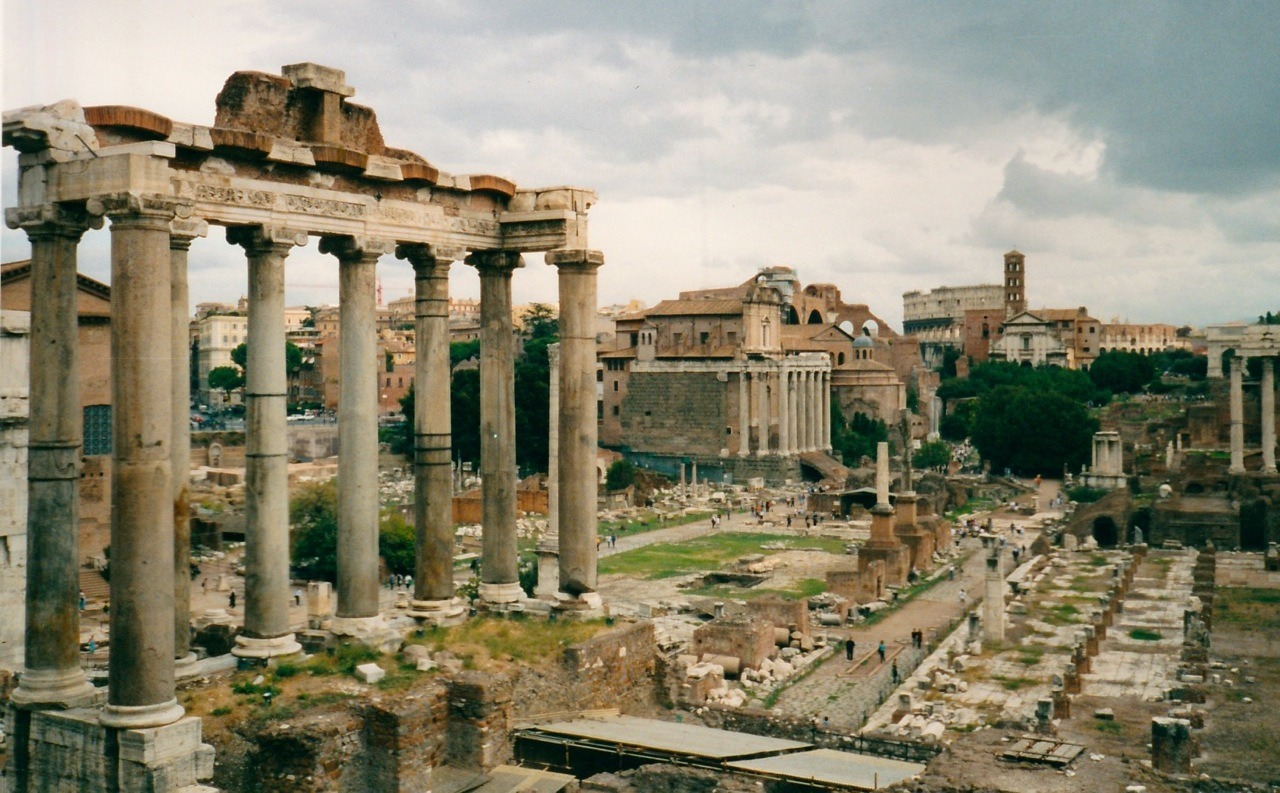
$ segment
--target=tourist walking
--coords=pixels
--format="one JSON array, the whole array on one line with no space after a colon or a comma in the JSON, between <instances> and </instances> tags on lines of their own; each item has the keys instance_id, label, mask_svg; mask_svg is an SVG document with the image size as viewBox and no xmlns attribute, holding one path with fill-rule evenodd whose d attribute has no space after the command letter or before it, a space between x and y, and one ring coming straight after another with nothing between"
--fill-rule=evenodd
<instances>
[{"instance_id":1,"label":"tourist walking","mask_svg":"<svg viewBox=\"0 0 1280 793\"><path fill-rule=\"evenodd\" d=\"M845 643L846 661L852 661L854 656L855 642L852 638L848 638Z\"/></svg>"},{"instance_id":2,"label":"tourist walking","mask_svg":"<svg viewBox=\"0 0 1280 793\"><path fill-rule=\"evenodd\" d=\"M892 682L895 686L899 683L900 679L899 673L896 661L896 659L892 662L891 673Z\"/></svg>"},{"instance_id":3,"label":"tourist walking","mask_svg":"<svg viewBox=\"0 0 1280 793\"><path fill-rule=\"evenodd\" d=\"M878 651L880 663L883 663L886 657L886 647L882 639L879 643L878 647Z\"/></svg>"}]
</instances>

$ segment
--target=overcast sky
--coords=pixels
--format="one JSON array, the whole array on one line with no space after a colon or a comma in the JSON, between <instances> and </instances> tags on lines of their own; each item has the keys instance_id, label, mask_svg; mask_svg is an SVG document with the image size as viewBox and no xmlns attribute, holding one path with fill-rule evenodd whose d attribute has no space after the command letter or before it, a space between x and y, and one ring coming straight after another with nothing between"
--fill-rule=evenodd
<instances>
[{"instance_id":1,"label":"overcast sky","mask_svg":"<svg viewBox=\"0 0 1280 793\"><path fill-rule=\"evenodd\" d=\"M599 278L601 304L638 298L651 304L686 289L737 284L763 265L794 266L804 283L831 282L900 329L903 291L999 281L1003 251L1025 252L1030 306L1087 307L1097 319L1200 324L1250 318L1280 305L1280 3L1100 3L544 2L188 2L4 0L3 108L75 98L84 104L130 104L186 122L212 124L217 91L234 70L280 71L281 65L310 60L344 70L358 102L376 110L388 145L415 151L446 172L501 174L524 186L572 184L597 189L589 242L607 257ZM191 248L192 300L234 300L246 290L243 259L218 230ZM336 260L319 255L315 240L289 258L290 303L336 302ZM534 253L515 280L516 301L555 300L554 272ZM379 266L386 301L410 293L409 265L386 256ZM82 247L81 270L107 280L107 232L97 232ZM15 203L16 155L6 149L2 175L5 206ZM2 240L5 261L29 255L24 235L6 230ZM477 296L475 273L454 266L454 294Z\"/></svg>"}]
</instances>

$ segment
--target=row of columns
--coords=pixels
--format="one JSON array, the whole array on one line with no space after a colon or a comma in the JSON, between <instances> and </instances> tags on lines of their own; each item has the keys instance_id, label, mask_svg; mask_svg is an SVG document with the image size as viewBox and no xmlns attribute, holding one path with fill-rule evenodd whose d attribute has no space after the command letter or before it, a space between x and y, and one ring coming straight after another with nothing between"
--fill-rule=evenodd
<instances>
[{"instance_id":1,"label":"row of columns","mask_svg":"<svg viewBox=\"0 0 1280 793\"><path fill-rule=\"evenodd\" d=\"M89 202L86 210L58 205L12 210L6 220L28 232L32 247L31 362L27 587L24 669L11 701L26 709L81 707L101 699L79 666L78 509L82 432L77 355L76 248L84 231L111 219L113 492L110 651L104 725L123 729L171 724L184 714L175 697L175 669L194 660L189 643L189 386L186 374L188 301L187 256L193 238L207 234L206 222L188 219L189 209L168 196L122 195ZM461 250L349 237L324 237L319 248L340 260L340 340L338 605L334 632L359 633L379 625L375 266L379 257L394 251L415 268L417 349L414 453L417 551L414 608L425 613L453 602L448 331L448 267ZM244 248L248 262L249 301L246 397L246 621L234 653L261 659L300 651L288 624L289 550L284 302L284 263L291 249L307 242L306 230L257 226L228 228L227 240ZM560 590L575 598L595 591L595 413L593 320L600 252L556 251L546 260L559 268L563 369L560 381ZM515 521L514 359L510 277L523 262L515 251L479 251L466 258L480 272L483 328L481 362L484 542L481 596L497 604L519 599Z\"/></svg>"},{"instance_id":2,"label":"row of columns","mask_svg":"<svg viewBox=\"0 0 1280 793\"><path fill-rule=\"evenodd\" d=\"M1249 360L1243 356L1237 356L1230 359L1229 367L1230 453L1230 474L1241 474L1245 472L1244 455L1243 375ZM1275 419L1275 356L1261 358L1262 370L1260 389L1262 465L1262 473L1277 474L1276 447L1277 441Z\"/></svg>"},{"instance_id":3,"label":"row of columns","mask_svg":"<svg viewBox=\"0 0 1280 793\"><path fill-rule=\"evenodd\" d=\"M829 451L831 447L830 400L830 372L816 369L793 369L785 366L777 369L765 370L745 366L739 370L739 457L752 455L751 427L758 428L754 455L760 457L775 453L784 457L812 451ZM770 427L776 423L778 430L778 448L772 451ZM771 415L776 403L777 415Z\"/></svg>"}]
</instances>

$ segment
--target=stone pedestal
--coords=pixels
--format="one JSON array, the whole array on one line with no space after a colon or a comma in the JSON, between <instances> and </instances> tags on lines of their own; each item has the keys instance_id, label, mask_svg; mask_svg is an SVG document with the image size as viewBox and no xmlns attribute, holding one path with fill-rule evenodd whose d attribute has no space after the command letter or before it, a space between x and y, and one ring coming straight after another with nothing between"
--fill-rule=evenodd
<instances>
[{"instance_id":1,"label":"stone pedestal","mask_svg":"<svg viewBox=\"0 0 1280 793\"><path fill-rule=\"evenodd\" d=\"M336 636L350 639L366 646L386 652L397 652L404 640L401 632L389 626L381 616L355 618L335 616L328 623L328 630Z\"/></svg>"},{"instance_id":2,"label":"stone pedestal","mask_svg":"<svg viewBox=\"0 0 1280 793\"><path fill-rule=\"evenodd\" d=\"M1164 717L1154 717L1151 724L1152 736L1152 768L1165 773L1186 774L1191 773L1191 762L1193 751L1191 733L1191 724L1189 720Z\"/></svg>"},{"instance_id":3,"label":"stone pedestal","mask_svg":"<svg viewBox=\"0 0 1280 793\"><path fill-rule=\"evenodd\" d=\"M603 602L599 594L594 592L584 593L576 597L565 592L557 592L555 598L553 609L564 616L582 619L594 618L604 616Z\"/></svg>"},{"instance_id":4,"label":"stone pedestal","mask_svg":"<svg viewBox=\"0 0 1280 793\"><path fill-rule=\"evenodd\" d=\"M121 791L149 791L161 793L190 790L213 777L214 749L201 741L201 720L190 716L161 727L138 729L113 729L101 725L97 709L80 709L15 713L12 741L14 749L13 765L6 770L8 789L15 791L76 791L80 793L117 793Z\"/></svg>"},{"instance_id":5,"label":"stone pedestal","mask_svg":"<svg viewBox=\"0 0 1280 793\"><path fill-rule=\"evenodd\" d=\"M465 606L459 598L451 598L440 600L410 600L408 615L424 623L439 627L460 624L464 621L467 613Z\"/></svg>"},{"instance_id":6,"label":"stone pedestal","mask_svg":"<svg viewBox=\"0 0 1280 793\"><path fill-rule=\"evenodd\" d=\"M1003 642L1005 637L1005 605L1004 600L1005 586L1003 567L1003 557L998 543L992 543L988 550L984 571L984 589L983 618L984 640L994 642Z\"/></svg>"}]
</instances>

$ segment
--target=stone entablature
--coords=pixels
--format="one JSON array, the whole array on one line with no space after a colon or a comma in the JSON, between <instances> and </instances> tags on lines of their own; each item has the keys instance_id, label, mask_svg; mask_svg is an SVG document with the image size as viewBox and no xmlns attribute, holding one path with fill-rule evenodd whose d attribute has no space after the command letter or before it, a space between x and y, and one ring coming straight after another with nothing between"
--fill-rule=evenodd
<instances>
[{"instance_id":1,"label":"stone entablature","mask_svg":"<svg viewBox=\"0 0 1280 793\"><path fill-rule=\"evenodd\" d=\"M1262 473L1274 475L1277 471L1277 455L1275 373L1276 362L1280 355L1280 330L1270 324L1210 326L1207 331L1208 353L1208 377L1222 378L1224 366L1229 366L1230 450L1231 455L1230 474L1241 474L1245 472L1244 457L1244 422L1243 377L1250 358L1261 359L1261 377L1259 382L1261 423ZM1228 365L1226 354L1229 352L1233 353Z\"/></svg>"}]
</instances>

